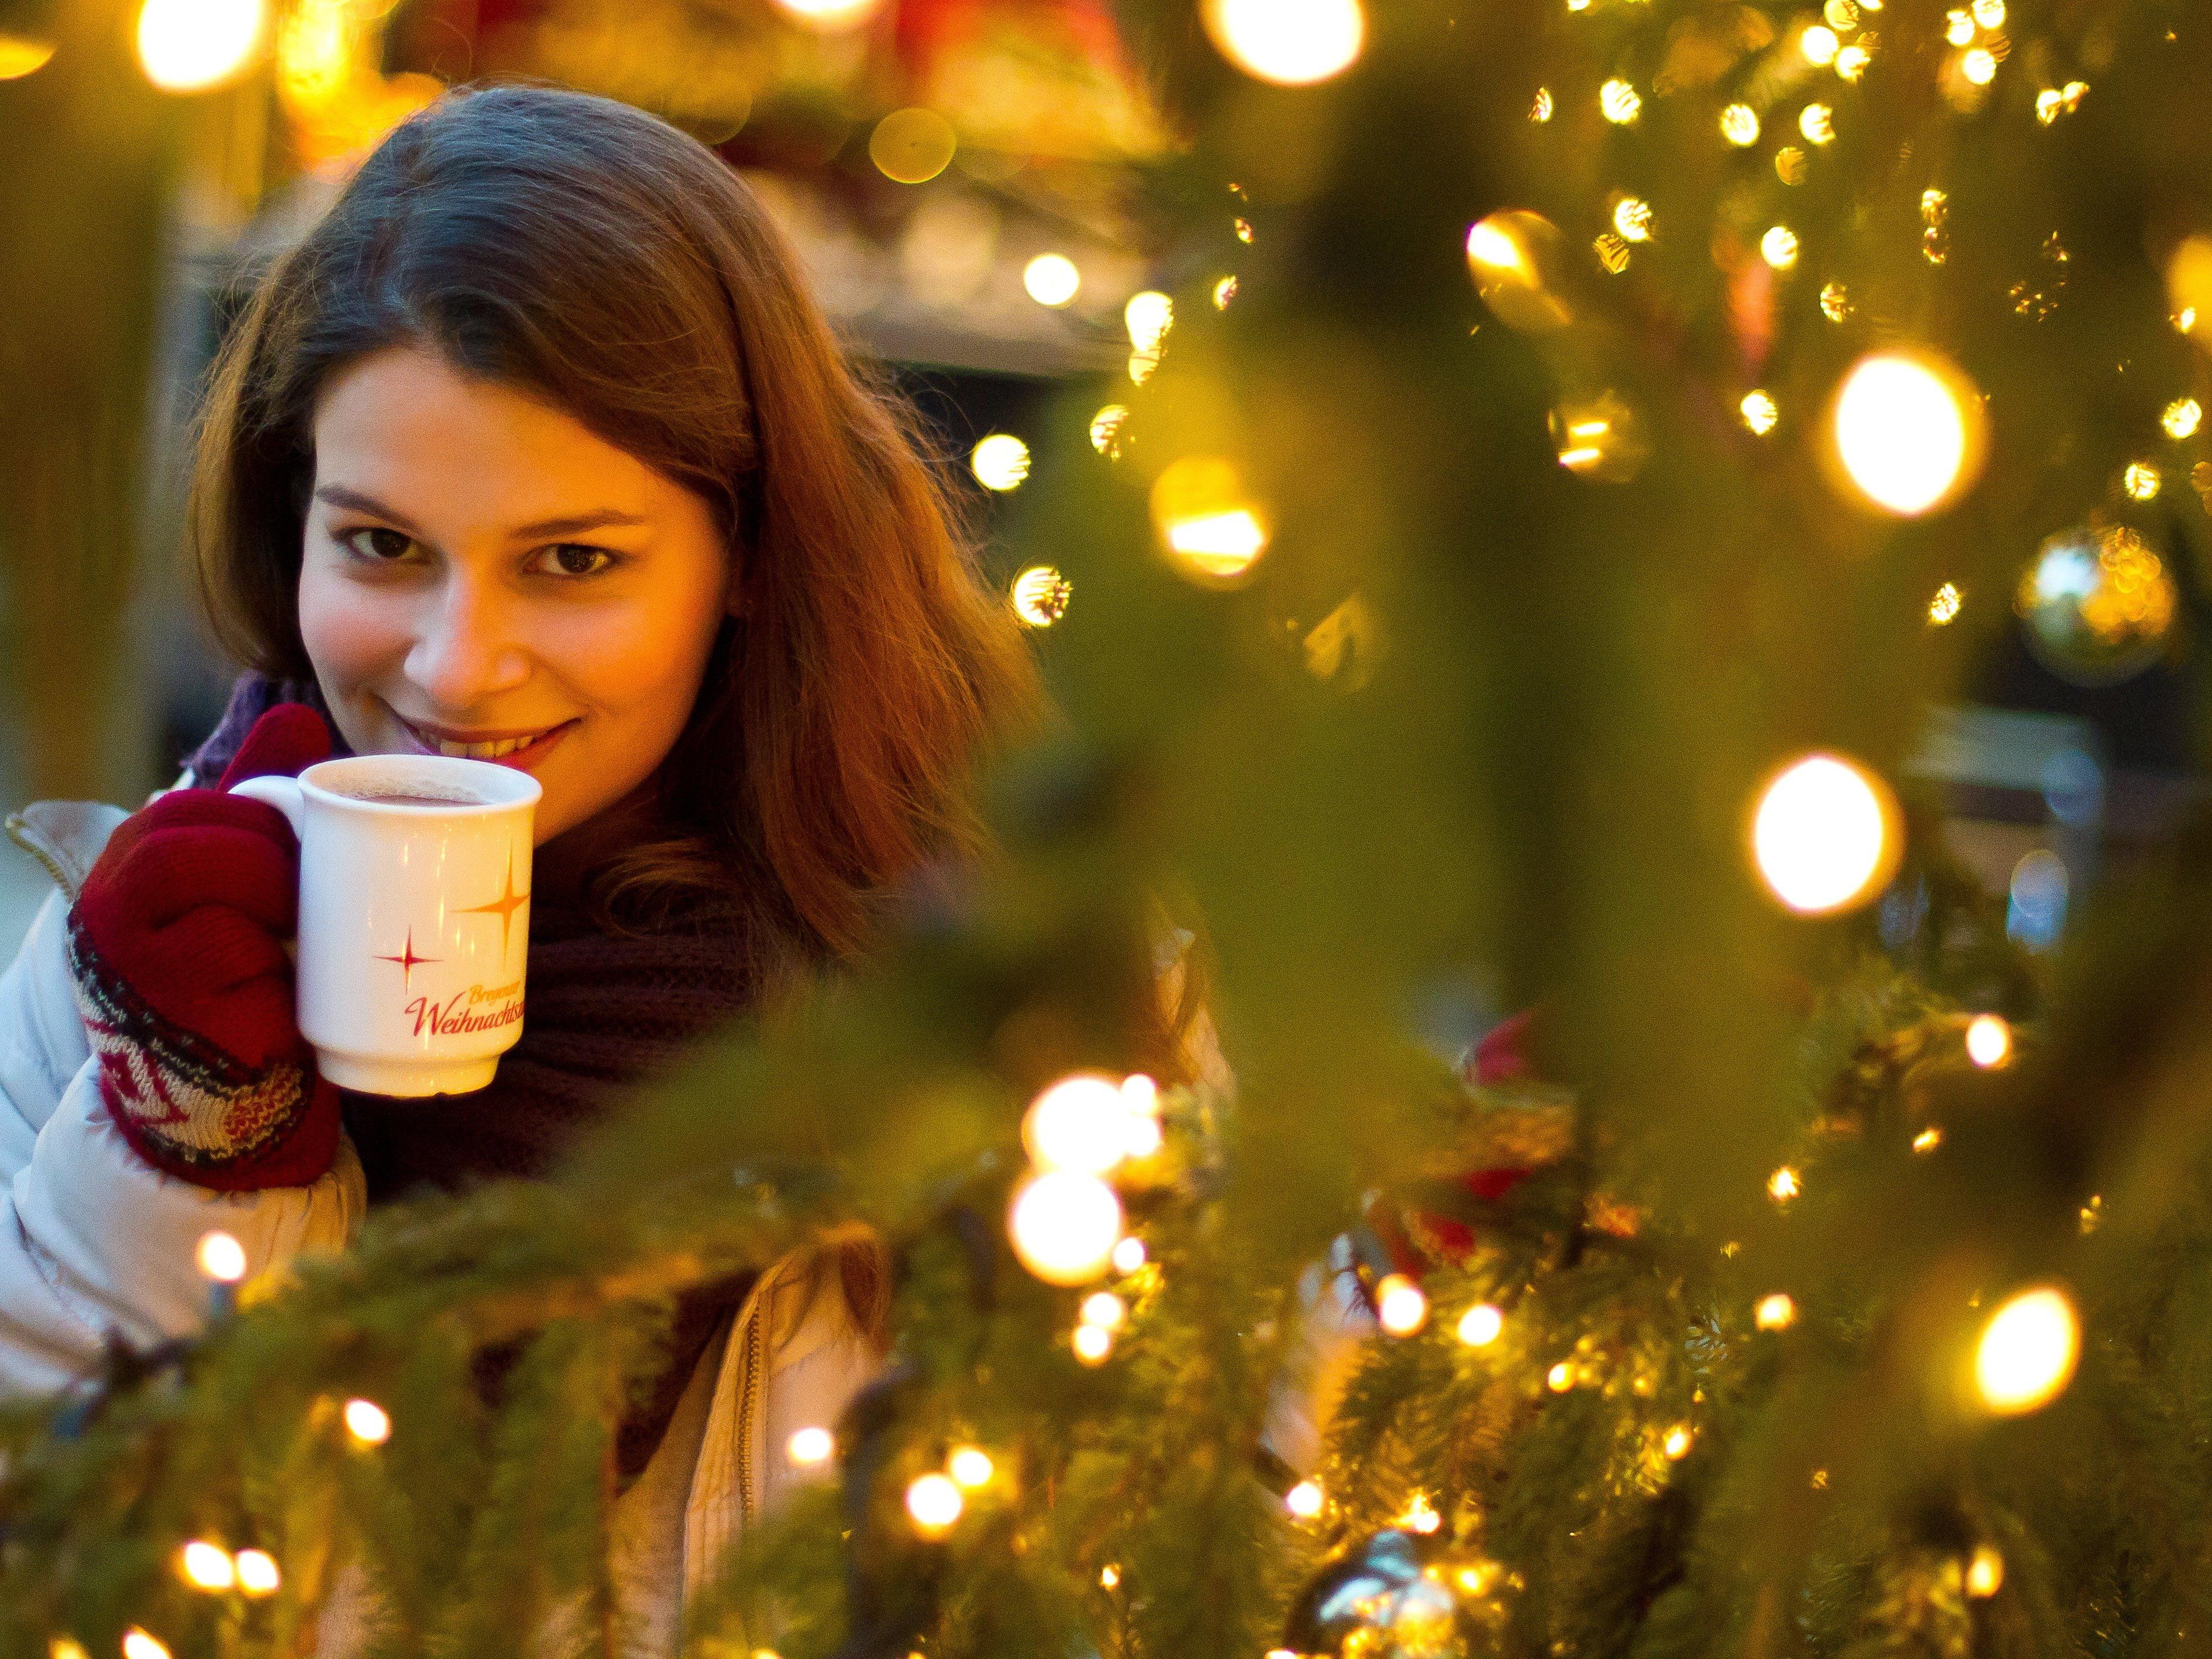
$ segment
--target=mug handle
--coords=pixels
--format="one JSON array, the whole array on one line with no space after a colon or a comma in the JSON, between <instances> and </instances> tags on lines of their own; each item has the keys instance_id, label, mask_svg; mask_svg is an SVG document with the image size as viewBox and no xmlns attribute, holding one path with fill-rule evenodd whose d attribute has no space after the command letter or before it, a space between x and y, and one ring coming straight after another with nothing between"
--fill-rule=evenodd
<instances>
[{"instance_id":1,"label":"mug handle","mask_svg":"<svg viewBox=\"0 0 2212 1659\"><path fill-rule=\"evenodd\" d=\"M304 794L296 779L279 775L266 775L246 778L232 786L227 793L259 801L276 808L285 816L297 838L304 835Z\"/></svg>"}]
</instances>

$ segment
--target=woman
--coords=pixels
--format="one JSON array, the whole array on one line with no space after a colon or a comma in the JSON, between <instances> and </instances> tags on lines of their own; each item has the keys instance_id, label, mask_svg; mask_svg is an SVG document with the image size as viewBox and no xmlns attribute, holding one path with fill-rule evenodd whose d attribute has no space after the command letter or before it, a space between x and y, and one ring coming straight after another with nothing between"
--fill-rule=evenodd
<instances>
[{"instance_id":1,"label":"woman","mask_svg":"<svg viewBox=\"0 0 2212 1659\"><path fill-rule=\"evenodd\" d=\"M961 785L982 746L1034 708L1034 672L1009 614L984 589L903 410L846 362L757 201L706 149L647 115L584 95L507 88L450 96L396 130L261 288L220 361L201 434L192 515L205 596L223 638L252 668L185 781L135 815L48 809L21 831L62 881L0 988L0 1162L13 1212L0 1231L0 1385L52 1389L83 1368L111 1329L136 1342L193 1329L206 1304L191 1250L210 1226L238 1236L255 1272L351 1238L366 1208L411 1190L541 1174L623 1083L769 988L853 957L887 890L926 860L975 845ZM474 1097L410 1103L345 1095L320 1082L293 1019L289 957L297 849L272 809L224 793L242 776L301 768L331 750L466 752L531 771L540 781L526 1025L492 1086ZM617 1574L648 1650L665 1647L681 1603L743 1519L793 1474L781 1461L788 1429L829 1421L872 1365L883 1290L860 1249L817 1297L793 1265L685 1298L662 1386L620 1426Z\"/></svg>"}]
</instances>

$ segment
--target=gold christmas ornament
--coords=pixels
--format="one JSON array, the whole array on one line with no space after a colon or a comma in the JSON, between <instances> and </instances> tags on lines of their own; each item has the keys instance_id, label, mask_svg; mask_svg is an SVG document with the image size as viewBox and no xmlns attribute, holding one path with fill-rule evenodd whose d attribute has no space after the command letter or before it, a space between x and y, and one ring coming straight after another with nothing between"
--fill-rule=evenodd
<instances>
[{"instance_id":1,"label":"gold christmas ornament","mask_svg":"<svg viewBox=\"0 0 2212 1659\"><path fill-rule=\"evenodd\" d=\"M2116 684L2147 669L2164 652L2178 606L2177 586L2158 555L2131 528L2115 525L2066 531L2046 540L2024 572L2014 599L2031 652L2051 672L2077 685L2092 686Z\"/></svg>"}]
</instances>

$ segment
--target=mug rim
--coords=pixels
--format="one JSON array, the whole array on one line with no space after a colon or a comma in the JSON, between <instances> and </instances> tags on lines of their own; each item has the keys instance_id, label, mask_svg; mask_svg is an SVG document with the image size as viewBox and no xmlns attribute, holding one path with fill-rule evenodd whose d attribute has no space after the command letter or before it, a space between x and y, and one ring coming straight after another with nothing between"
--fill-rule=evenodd
<instances>
[{"instance_id":1,"label":"mug rim","mask_svg":"<svg viewBox=\"0 0 2212 1659\"><path fill-rule=\"evenodd\" d=\"M439 755L380 754L331 757L305 769L295 780L303 793L323 803L388 816L430 814L442 816L510 811L533 806L543 798L543 785L528 773L484 760ZM374 770L380 763L428 767L433 773L459 767L469 773L494 775L483 779L483 787L501 791L501 799L404 804L347 793L318 781L318 775L340 769Z\"/></svg>"}]
</instances>

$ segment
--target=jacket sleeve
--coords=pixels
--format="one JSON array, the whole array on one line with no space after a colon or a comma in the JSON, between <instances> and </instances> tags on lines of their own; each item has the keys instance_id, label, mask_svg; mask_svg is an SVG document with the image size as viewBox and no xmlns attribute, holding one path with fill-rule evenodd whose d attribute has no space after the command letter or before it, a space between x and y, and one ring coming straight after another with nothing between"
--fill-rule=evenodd
<instances>
[{"instance_id":1,"label":"jacket sleeve","mask_svg":"<svg viewBox=\"0 0 2212 1659\"><path fill-rule=\"evenodd\" d=\"M0 979L0 1395L54 1389L83 1373L97 1358L110 1332L137 1346L194 1332L204 1322L211 1295L193 1260L198 1239L212 1228L235 1235L255 1275L305 1252L340 1251L357 1232L365 1205L365 1184L350 1145L342 1143L334 1167L310 1185L229 1194L209 1190L160 1173L138 1158L110 1121L90 1050L75 1006L66 951L66 898L58 892L41 908L15 962Z\"/></svg>"}]
</instances>

